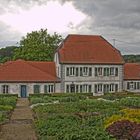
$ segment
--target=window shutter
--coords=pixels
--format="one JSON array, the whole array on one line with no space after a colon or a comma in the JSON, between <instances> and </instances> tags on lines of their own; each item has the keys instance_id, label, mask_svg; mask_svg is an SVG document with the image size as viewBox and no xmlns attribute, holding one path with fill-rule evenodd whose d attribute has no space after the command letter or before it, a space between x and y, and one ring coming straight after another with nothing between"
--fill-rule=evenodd
<instances>
[{"instance_id":1,"label":"window shutter","mask_svg":"<svg viewBox=\"0 0 140 140\"><path fill-rule=\"evenodd\" d=\"M118 76L118 68L115 68L115 76Z\"/></svg>"},{"instance_id":2,"label":"window shutter","mask_svg":"<svg viewBox=\"0 0 140 140\"><path fill-rule=\"evenodd\" d=\"M83 71L81 66L80 69L80 76L83 76Z\"/></svg>"},{"instance_id":3,"label":"window shutter","mask_svg":"<svg viewBox=\"0 0 140 140\"><path fill-rule=\"evenodd\" d=\"M95 68L95 76L98 76L97 72L97 68Z\"/></svg>"},{"instance_id":4,"label":"window shutter","mask_svg":"<svg viewBox=\"0 0 140 140\"><path fill-rule=\"evenodd\" d=\"M90 66L89 71L89 76L92 76L92 68Z\"/></svg>"},{"instance_id":5,"label":"window shutter","mask_svg":"<svg viewBox=\"0 0 140 140\"><path fill-rule=\"evenodd\" d=\"M66 72L66 76L69 76L69 68L67 66Z\"/></svg>"},{"instance_id":6,"label":"window shutter","mask_svg":"<svg viewBox=\"0 0 140 140\"><path fill-rule=\"evenodd\" d=\"M77 66L76 71L76 76L79 76L79 68Z\"/></svg>"}]
</instances>

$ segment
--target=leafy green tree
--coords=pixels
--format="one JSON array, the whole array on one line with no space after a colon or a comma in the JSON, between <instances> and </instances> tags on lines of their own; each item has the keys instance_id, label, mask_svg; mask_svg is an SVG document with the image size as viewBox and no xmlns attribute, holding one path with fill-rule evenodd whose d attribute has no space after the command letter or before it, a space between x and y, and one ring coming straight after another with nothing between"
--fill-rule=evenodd
<instances>
[{"instance_id":1,"label":"leafy green tree","mask_svg":"<svg viewBox=\"0 0 140 140\"><path fill-rule=\"evenodd\" d=\"M42 29L38 31L32 31L32 32L27 34L26 37L24 37L21 39L19 48L15 49L13 58L14 60L19 59L29 60L36 61L49 61L53 60L54 53L56 49L62 40L62 36L55 33L52 35L48 34L47 29Z\"/></svg>"}]
</instances>

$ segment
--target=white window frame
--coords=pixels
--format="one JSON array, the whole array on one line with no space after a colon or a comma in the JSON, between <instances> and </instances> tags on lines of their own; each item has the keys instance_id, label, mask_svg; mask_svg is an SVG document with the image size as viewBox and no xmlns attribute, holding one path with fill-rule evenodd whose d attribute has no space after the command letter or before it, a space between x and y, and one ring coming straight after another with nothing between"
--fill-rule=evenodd
<instances>
[{"instance_id":1,"label":"white window frame","mask_svg":"<svg viewBox=\"0 0 140 140\"><path fill-rule=\"evenodd\" d=\"M2 93L5 94L9 94L9 85L2 85Z\"/></svg>"},{"instance_id":2,"label":"white window frame","mask_svg":"<svg viewBox=\"0 0 140 140\"><path fill-rule=\"evenodd\" d=\"M88 76L89 74L89 68L88 67L84 67L82 68L83 76Z\"/></svg>"},{"instance_id":3,"label":"white window frame","mask_svg":"<svg viewBox=\"0 0 140 140\"><path fill-rule=\"evenodd\" d=\"M54 85L52 84L48 84L44 85L44 93L54 93ZM47 88L47 92L45 92L45 85Z\"/></svg>"},{"instance_id":4,"label":"white window frame","mask_svg":"<svg viewBox=\"0 0 140 140\"><path fill-rule=\"evenodd\" d=\"M115 68L114 67L110 67L110 76L115 76Z\"/></svg>"},{"instance_id":5,"label":"white window frame","mask_svg":"<svg viewBox=\"0 0 140 140\"><path fill-rule=\"evenodd\" d=\"M103 84L97 84L97 89L98 93L102 93L103 91Z\"/></svg>"},{"instance_id":6,"label":"white window frame","mask_svg":"<svg viewBox=\"0 0 140 140\"><path fill-rule=\"evenodd\" d=\"M103 76L103 68L102 67L98 67L97 70L97 75L99 76Z\"/></svg>"}]
</instances>

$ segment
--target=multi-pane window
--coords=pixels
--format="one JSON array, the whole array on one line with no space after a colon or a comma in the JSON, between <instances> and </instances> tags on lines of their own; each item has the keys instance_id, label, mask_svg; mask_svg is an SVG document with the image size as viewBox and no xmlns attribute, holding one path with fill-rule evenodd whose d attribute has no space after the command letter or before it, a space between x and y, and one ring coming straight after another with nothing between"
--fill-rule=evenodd
<instances>
[{"instance_id":1,"label":"multi-pane window","mask_svg":"<svg viewBox=\"0 0 140 140\"><path fill-rule=\"evenodd\" d=\"M81 84L83 85L79 84L72 84L74 85L70 84L67 84L66 87L66 92L69 93L90 93L92 90L92 85L86 84Z\"/></svg>"},{"instance_id":2,"label":"multi-pane window","mask_svg":"<svg viewBox=\"0 0 140 140\"><path fill-rule=\"evenodd\" d=\"M139 90L140 88L140 82L138 82L140 81L136 82L130 81L132 82L127 82L127 89L130 90Z\"/></svg>"},{"instance_id":3,"label":"multi-pane window","mask_svg":"<svg viewBox=\"0 0 140 140\"><path fill-rule=\"evenodd\" d=\"M99 67L95 67L95 76L118 76L118 68L112 67L103 67L105 68Z\"/></svg>"},{"instance_id":4,"label":"multi-pane window","mask_svg":"<svg viewBox=\"0 0 140 140\"><path fill-rule=\"evenodd\" d=\"M40 85L34 85L34 93L40 93Z\"/></svg>"},{"instance_id":5,"label":"multi-pane window","mask_svg":"<svg viewBox=\"0 0 140 140\"><path fill-rule=\"evenodd\" d=\"M104 69L104 76L109 76L109 69L110 68L106 67Z\"/></svg>"},{"instance_id":6,"label":"multi-pane window","mask_svg":"<svg viewBox=\"0 0 140 140\"><path fill-rule=\"evenodd\" d=\"M102 73L103 71L102 67L97 67L99 68L95 68L95 76L102 76L104 74Z\"/></svg>"},{"instance_id":7,"label":"multi-pane window","mask_svg":"<svg viewBox=\"0 0 140 140\"><path fill-rule=\"evenodd\" d=\"M118 84L117 84L111 83L113 84L95 84L94 88L94 92L97 93L103 93L116 92L118 91Z\"/></svg>"},{"instance_id":8,"label":"multi-pane window","mask_svg":"<svg viewBox=\"0 0 140 140\"><path fill-rule=\"evenodd\" d=\"M90 67L67 67L66 70L66 76L92 76L92 68Z\"/></svg>"},{"instance_id":9,"label":"multi-pane window","mask_svg":"<svg viewBox=\"0 0 140 140\"><path fill-rule=\"evenodd\" d=\"M54 93L54 85L44 85L44 93Z\"/></svg>"},{"instance_id":10,"label":"multi-pane window","mask_svg":"<svg viewBox=\"0 0 140 140\"><path fill-rule=\"evenodd\" d=\"M114 67L111 67L110 70L110 75L113 76L115 75L115 71Z\"/></svg>"},{"instance_id":11,"label":"multi-pane window","mask_svg":"<svg viewBox=\"0 0 140 140\"><path fill-rule=\"evenodd\" d=\"M2 93L9 93L9 86L7 85L2 85Z\"/></svg>"},{"instance_id":12,"label":"multi-pane window","mask_svg":"<svg viewBox=\"0 0 140 140\"><path fill-rule=\"evenodd\" d=\"M110 87L109 89L109 84L104 84L104 93L109 93Z\"/></svg>"}]
</instances>

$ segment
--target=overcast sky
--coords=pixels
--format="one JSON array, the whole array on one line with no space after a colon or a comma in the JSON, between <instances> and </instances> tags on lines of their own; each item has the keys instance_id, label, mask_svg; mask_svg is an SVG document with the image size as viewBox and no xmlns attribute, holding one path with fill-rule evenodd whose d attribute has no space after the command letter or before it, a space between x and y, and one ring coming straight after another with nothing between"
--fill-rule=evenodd
<instances>
[{"instance_id":1,"label":"overcast sky","mask_svg":"<svg viewBox=\"0 0 140 140\"><path fill-rule=\"evenodd\" d=\"M42 28L47 28L49 33L57 32L65 37L66 35L71 34L82 34L101 35L111 43L114 44L115 42L115 47L120 50L124 54L140 54L140 0L0 0L0 46L11 45L16 42L20 42L19 41L23 35L24 36L29 32L36 30L40 30Z\"/></svg>"}]
</instances>

